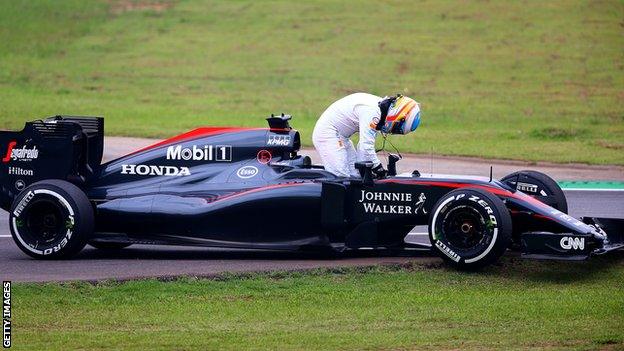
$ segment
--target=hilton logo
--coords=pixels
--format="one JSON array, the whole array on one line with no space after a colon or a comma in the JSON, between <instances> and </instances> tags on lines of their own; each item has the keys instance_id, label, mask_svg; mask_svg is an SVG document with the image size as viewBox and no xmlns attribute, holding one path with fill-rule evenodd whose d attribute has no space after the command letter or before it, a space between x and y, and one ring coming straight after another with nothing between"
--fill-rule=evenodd
<instances>
[{"instance_id":1,"label":"hilton logo","mask_svg":"<svg viewBox=\"0 0 624 351\"><path fill-rule=\"evenodd\" d=\"M33 170L25 169L18 167L8 167L8 173L9 175L28 176L33 176L34 174Z\"/></svg>"}]
</instances>

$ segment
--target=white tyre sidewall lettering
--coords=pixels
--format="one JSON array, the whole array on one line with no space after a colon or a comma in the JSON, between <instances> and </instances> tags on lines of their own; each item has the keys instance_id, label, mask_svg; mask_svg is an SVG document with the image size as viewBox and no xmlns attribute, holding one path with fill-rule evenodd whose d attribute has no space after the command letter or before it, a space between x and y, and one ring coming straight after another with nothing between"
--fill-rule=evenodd
<instances>
[{"instance_id":1,"label":"white tyre sidewall lettering","mask_svg":"<svg viewBox=\"0 0 624 351\"><path fill-rule=\"evenodd\" d=\"M65 236L58 244L51 248L44 250L39 250L34 248L27 244L21 236L17 226L17 220L21 216L23 209L16 216L17 207L13 214L11 222L16 239L21 243L23 247L32 252L39 255L48 255L54 253L53 248L63 243L63 248L70 239L73 234L73 230L68 228ZM30 193L33 193L33 197L38 194L46 194L56 198L67 210L69 213L69 218L74 225L75 223L75 214L73 209L65 198L56 192L46 189L38 189L27 193L18 205L18 207L23 205L24 209L32 199L31 197L25 204L21 204Z\"/></svg>"},{"instance_id":2,"label":"white tyre sidewall lettering","mask_svg":"<svg viewBox=\"0 0 624 351\"><path fill-rule=\"evenodd\" d=\"M431 230L432 237L434 240L434 245L438 251L458 263L462 261L467 264L476 262L487 256L496 244L498 236L499 225L496 221L492 234L492 239L485 250L475 257L469 258L464 258L446 244L437 238L436 233L437 218L440 213L447 205L453 201L456 201L462 198L472 200L471 202L477 204L487 212L485 206L471 198L477 195L458 194L457 195L451 196L443 201L436 209L431 222L434 227ZM488 203L488 207L493 211L494 206L493 206ZM487 201L477 196L477 200ZM457 257L453 257L454 253ZM443 249L445 246L447 250ZM448 249L451 252L447 252Z\"/></svg>"},{"instance_id":3,"label":"white tyre sidewall lettering","mask_svg":"<svg viewBox=\"0 0 624 351\"><path fill-rule=\"evenodd\" d=\"M433 224L434 228L430 229L432 230L432 235L433 239L437 240L436 234L435 233L437 217L441 211L448 203L452 201L456 198L455 196L451 196L439 205L435 212L431 223Z\"/></svg>"},{"instance_id":4,"label":"white tyre sidewall lettering","mask_svg":"<svg viewBox=\"0 0 624 351\"><path fill-rule=\"evenodd\" d=\"M436 240L435 245L440 251L452 260L456 262L458 262L463 258L460 256L441 241L440 240Z\"/></svg>"},{"instance_id":5,"label":"white tyre sidewall lettering","mask_svg":"<svg viewBox=\"0 0 624 351\"><path fill-rule=\"evenodd\" d=\"M488 247L479 255L473 258L467 259L466 258L465 263L471 263L476 262L480 260L484 257L491 251L495 244L497 239L498 233L498 228L494 228L493 232L493 236L491 241Z\"/></svg>"}]
</instances>

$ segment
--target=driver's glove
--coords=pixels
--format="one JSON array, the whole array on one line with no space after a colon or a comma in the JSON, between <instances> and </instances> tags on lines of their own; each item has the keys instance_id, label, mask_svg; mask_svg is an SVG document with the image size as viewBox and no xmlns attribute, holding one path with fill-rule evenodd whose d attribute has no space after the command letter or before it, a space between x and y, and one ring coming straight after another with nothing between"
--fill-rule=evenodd
<instances>
[{"instance_id":1,"label":"driver's glove","mask_svg":"<svg viewBox=\"0 0 624 351\"><path fill-rule=\"evenodd\" d=\"M372 172L374 175L376 179L381 179L386 177L387 173L387 172L383 167L381 163L376 166L372 168Z\"/></svg>"}]
</instances>

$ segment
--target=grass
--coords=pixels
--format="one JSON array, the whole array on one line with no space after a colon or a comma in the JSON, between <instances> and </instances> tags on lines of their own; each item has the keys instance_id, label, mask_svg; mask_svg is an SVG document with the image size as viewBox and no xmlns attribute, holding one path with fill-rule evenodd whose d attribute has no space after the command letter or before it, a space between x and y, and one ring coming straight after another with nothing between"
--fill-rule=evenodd
<instances>
[{"instance_id":1,"label":"grass","mask_svg":"<svg viewBox=\"0 0 624 351\"><path fill-rule=\"evenodd\" d=\"M586 350L591 349L624 350L624 254L617 255L582 263L525 261L515 257L505 257L500 264L480 273L463 273L441 267L412 266L322 270L305 273L278 273L223 276L215 280L186 278L167 282L148 280L124 282L49 284L13 284L13 346L16 350L37 349L59 350L72 349L161 350L234 350L257 349L292 350L371 350L462 349L469 350L504 349Z\"/></svg>"},{"instance_id":2,"label":"grass","mask_svg":"<svg viewBox=\"0 0 624 351\"><path fill-rule=\"evenodd\" d=\"M66 0L0 1L0 128L20 128L24 121L55 114L105 115L108 135L164 137L202 125L264 126L262 118L272 112L289 112L295 116L294 125L303 132L305 145L310 145L311 131L317 117L332 101L350 92L366 91L382 95L402 92L423 102L423 126L413 135L394 138L404 151L497 158L624 165L624 32L622 20L624 5L621 1L439 1L361 0L356 4L338 0L303 2L268 0L206 1L192 0L170 1L122 0L96 1Z\"/></svg>"}]
</instances>

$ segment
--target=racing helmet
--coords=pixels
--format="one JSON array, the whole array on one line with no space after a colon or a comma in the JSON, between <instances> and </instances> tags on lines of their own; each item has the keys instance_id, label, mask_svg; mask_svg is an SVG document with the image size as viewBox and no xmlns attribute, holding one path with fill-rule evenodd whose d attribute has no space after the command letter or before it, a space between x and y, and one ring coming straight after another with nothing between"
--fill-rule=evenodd
<instances>
[{"instance_id":1,"label":"racing helmet","mask_svg":"<svg viewBox=\"0 0 624 351\"><path fill-rule=\"evenodd\" d=\"M417 129L420 123L420 104L408 97L400 95L395 96L397 97L392 97L389 104L384 121L383 117L380 130L385 133L396 134L407 134Z\"/></svg>"}]
</instances>

